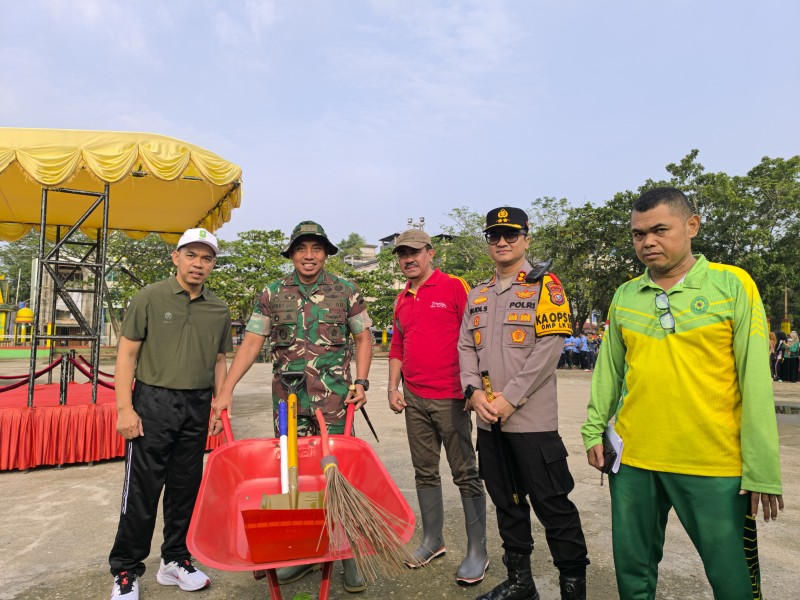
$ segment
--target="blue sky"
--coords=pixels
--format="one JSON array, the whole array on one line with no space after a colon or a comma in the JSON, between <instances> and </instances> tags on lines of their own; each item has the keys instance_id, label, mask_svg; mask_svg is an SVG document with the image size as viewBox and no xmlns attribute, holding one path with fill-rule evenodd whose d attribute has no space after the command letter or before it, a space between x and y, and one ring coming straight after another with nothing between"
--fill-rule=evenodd
<instances>
[{"instance_id":1,"label":"blue sky","mask_svg":"<svg viewBox=\"0 0 800 600\"><path fill-rule=\"evenodd\" d=\"M566 197L573 203L602 203L613 194L665 176L664 166L696 147L707 170L743 174L765 157L797 155L800 138L800 3L791 1L693 0L562 1L308 0L30 0L4 3L0 29L0 126L144 131L173 136L209 149L243 166L244 202L218 234L227 240L248 229L281 229L286 233L303 218L320 221L336 243L354 230L375 244L380 237L405 228L407 218L425 217L428 231L437 234L453 208L464 206L482 212L506 203L526 208L540 196Z\"/></svg>"}]
</instances>

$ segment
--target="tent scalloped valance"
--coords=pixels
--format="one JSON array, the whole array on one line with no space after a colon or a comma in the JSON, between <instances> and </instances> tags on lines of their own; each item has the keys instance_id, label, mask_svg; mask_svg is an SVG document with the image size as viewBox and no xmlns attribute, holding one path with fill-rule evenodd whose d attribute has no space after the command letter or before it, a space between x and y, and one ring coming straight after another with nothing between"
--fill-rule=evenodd
<instances>
[{"instance_id":1,"label":"tent scalloped valance","mask_svg":"<svg viewBox=\"0 0 800 600\"><path fill-rule=\"evenodd\" d=\"M230 219L231 211L241 203L241 168L202 148L170 137L143 133L63 130L0 128L0 240L15 241L40 223L42 188L49 188L46 237L55 237L55 226L72 226L88 210L93 197L56 192L53 188L64 187L92 192L102 192L105 184L109 183L109 229L122 231L135 239L155 231L166 241L174 243L185 229L199 225L213 232ZM93 237L102 225L99 209L82 225L81 232Z\"/></svg>"}]
</instances>

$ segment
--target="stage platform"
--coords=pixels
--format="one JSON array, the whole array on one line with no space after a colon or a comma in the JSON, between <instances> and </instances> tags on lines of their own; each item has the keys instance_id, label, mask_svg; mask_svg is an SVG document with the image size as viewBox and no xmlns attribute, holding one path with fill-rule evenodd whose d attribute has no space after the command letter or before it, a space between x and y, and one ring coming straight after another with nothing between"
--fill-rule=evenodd
<instances>
[{"instance_id":1,"label":"stage platform","mask_svg":"<svg viewBox=\"0 0 800 600\"><path fill-rule=\"evenodd\" d=\"M91 383L71 383L67 385L66 404L60 405L60 387L58 383L38 385L34 386L34 404L32 408L27 407L27 385L0 394L0 471L28 469L41 466L92 462L124 456L125 440L116 431L116 416L114 390L98 385L97 404L91 404ZM224 433L216 436L209 436L206 447L209 451L224 442Z\"/></svg>"}]
</instances>

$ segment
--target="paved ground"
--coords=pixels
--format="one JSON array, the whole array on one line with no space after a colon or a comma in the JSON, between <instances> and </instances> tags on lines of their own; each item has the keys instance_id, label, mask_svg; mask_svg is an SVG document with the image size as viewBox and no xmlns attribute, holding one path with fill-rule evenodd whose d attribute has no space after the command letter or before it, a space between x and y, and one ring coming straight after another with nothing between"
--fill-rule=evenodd
<instances>
[{"instance_id":1,"label":"paved ground","mask_svg":"<svg viewBox=\"0 0 800 600\"><path fill-rule=\"evenodd\" d=\"M109 461L91 466L77 465L62 469L43 468L24 473L0 472L0 599L106 599L111 586L106 560L116 528L123 462ZM604 600L617 597L611 554L608 486L600 487L598 473L586 464L579 431L588 398L590 374L578 371L559 371L560 430L570 453L570 466L577 485L571 497L581 512L592 562L588 572L589 599ZM797 507L800 485L800 414L781 414L779 420L785 498L788 506L777 523L759 524L759 544L765 597L774 599L800 598L800 512ZM428 568L373 585L359 597L364 600L383 599L443 598L472 599L505 579L493 509L489 502L488 544L492 563L484 584L467 590L454 585L454 574L461 559L465 536L457 488L447 479L445 487L447 555ZM359 436L370 441L413 508L418 511L403 418L392 414L385 403L388 366L384 358L375 358L372 367L368 409L382 442L375 443L360 417L356 420ZM659 599L703 599L712 597L703 575L702 566L676 519L670 521L664 558L660 568ZM270 436L270 365L256 364L238 386L233 417L233 429L238 438ZM265 582L255 582L249 574L206 569L213 581L212 587L191 597L198 600L243 599L264 599L269 596ZM535 530L534 574L543 600L558 599L558 578L537 523ZM147 560L148 571L142 581L142 598L150 600L176 600L187 597L185 593L158 585L153 574L158 567L159 526L152 545L156 553ZM800 409L800 384L775 383L776 403ZM283 588L283 596L288 600L297 592L317 593L319 574ZM354 598L342 589L338 564L331 589L331 599ZM27 369L23 360L0 364L0 372L9 373ZM419 524L413 541L419 540Z\"/></svg>"}]
</instances>

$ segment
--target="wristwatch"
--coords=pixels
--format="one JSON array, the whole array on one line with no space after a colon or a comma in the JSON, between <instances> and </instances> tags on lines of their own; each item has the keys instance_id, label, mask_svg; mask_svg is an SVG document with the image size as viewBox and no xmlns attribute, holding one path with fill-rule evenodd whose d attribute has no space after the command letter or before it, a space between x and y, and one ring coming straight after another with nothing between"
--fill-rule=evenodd
<instances>
[{"instance_id":1,"label":"wristwatch","mask_svg":"<svg viewBox=\"0 0 800 600\"><path fill-rule=\"evenodd\" d=\"M470 400L473 394L476 389L475 387L471 385L467 385L463 393L465 398Z\"/></svg>"},{"instance_id":2,"label":"wristwatch","mask_svg":"<svg viewBox=\"0 0 800 600\"><path fill-rule=\"evenodd\" d=\"M368 392L369 386L369 380L367 379L355 379L353 384L358 384L362 385L363 389Z\"/></svg>"}]
</instances>

